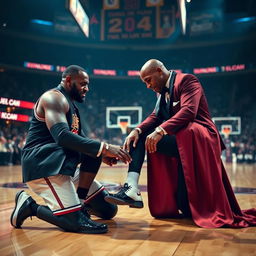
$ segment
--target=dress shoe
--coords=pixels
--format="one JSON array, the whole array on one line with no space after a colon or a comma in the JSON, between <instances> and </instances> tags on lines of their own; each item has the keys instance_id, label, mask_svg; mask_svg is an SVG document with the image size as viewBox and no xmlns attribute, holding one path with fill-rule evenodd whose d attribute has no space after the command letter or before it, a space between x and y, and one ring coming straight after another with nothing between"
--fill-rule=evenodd
<instances>
[{"instance_id":1,"label":"dress shoe","mask_svg":"<svg viewBox=\"0 0 256 256\"><path fill-rule=\"evenodd\" d=\"M135 187L126 183L125 183L123 187L120 189L118 193L114 194L110 194L106 196L105 195L105 200L110 203L120 205L128 205L133 208L143 208L143 203L140 191Z\"/></svg>"}]
</instances>

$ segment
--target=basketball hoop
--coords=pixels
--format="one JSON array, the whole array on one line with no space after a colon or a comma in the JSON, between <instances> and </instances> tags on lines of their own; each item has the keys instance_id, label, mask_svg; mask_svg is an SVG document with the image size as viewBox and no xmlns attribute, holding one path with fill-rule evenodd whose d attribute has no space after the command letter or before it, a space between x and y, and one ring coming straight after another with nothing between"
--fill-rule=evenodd
<instances>
[{"instance_id":1,"label":"basketball hoop","mask_svg":"<svg viewBox=\"0 0 256 256\"><path fill-rule=\"evenodd\" d=\"M226 139L230 137L229 136L232 131L232 126L228 125L223 125L221 131L222 135L223 133Z\"/></svg>"},{"instance_id":2,"label":"basketball hoop","mask_svg":"<svg viewBox=\"0 0 256 256\"><path fill-rule=\"evenodd\" d=\"M240 135L241 133L241 117L235 116L230 116L226 117L225 116L221 117L213 117L212 119L221 135L226 136L224 137L229 137L232 135ZM230 130L229 128L230 126Z\"/></svg>"},{"instance_id":3,"label":"basketball hoop","mask_svg":"<svg viewBox=\"0 0 256 256\"><path fill-rule=\"evenodd\" d=\"M118 123L123 135L127 134L128 122L126 121L122 121Z\"/></svg>"}]
</instances>

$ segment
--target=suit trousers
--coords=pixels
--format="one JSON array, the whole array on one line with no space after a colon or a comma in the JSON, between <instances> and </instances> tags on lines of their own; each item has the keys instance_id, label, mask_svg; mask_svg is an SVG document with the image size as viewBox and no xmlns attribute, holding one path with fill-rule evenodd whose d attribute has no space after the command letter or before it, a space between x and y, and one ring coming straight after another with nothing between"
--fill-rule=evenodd
<instances>
[{"instance_id":1,"label":"suit trousers","mask_svg":"<svg viewBox=\"0 0 256 256\"><path fill-rule=\"evenodd\" d=\"M186 217L190 217L191 213L189 205L186 186L184 176L182 165L181 163L175 135L164 135L157 145L157 152L164 154L168 156L178 158L178 184L177 199L177 203L178 207ZM135 148L133 147L131 142L130 149L130 154L132 158L132 162L129 165L128 172L136 172L140 174L142 166L144 161L145 155L145 145L146 137L155 130L149 130L151 131L140 134L139 139Z\"/></svg>"}]
</instances>

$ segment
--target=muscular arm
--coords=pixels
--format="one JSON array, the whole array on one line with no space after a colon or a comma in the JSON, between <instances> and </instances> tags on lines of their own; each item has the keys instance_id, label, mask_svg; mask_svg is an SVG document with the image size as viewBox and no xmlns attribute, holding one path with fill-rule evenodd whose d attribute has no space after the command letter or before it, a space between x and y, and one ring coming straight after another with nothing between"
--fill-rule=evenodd
<instances>
[{"instance_id":1,"label":"muscular arm","mask_svg":"<svg viewBox=\"0 0 256 256\"><path fill-rule=\"evenodd\" d=\"M101 143L97 141L84 137L74 134L70 130L67 122L66 115L69 109L69 105L66 99L63 95L58 92L54 91L49 91L43 95L40 100L39 108L40 112L44 112L45 121L48 128L57 144L65 148L69 149L89 155L94 157L97 156Z\"/></svg>"},{"instance_id":2,"label":"muscular arm","mask_svg":"<svg viewBox=\"0 0 256 256\"><path fill-rule=\"evenodd\" d=\"M69 110L69 106L68 102L64 96L60 93L56 91L49 91L42 95L37 110L38 111L44 115L46 124L48 129L50 130L55 124L63 122L67 124L66 114Z\"/></svg>"}]
</instances>

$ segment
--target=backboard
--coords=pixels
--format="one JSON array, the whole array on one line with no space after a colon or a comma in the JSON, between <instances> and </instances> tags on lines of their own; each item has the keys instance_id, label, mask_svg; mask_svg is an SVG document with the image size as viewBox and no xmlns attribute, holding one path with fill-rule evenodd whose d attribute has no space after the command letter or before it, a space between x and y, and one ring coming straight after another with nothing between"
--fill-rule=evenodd
<instances>
[{"instance_id":1,"label":"backboard","mask_svg":"<svg viewBox=\"0 0 256 256\"><path fill-rule=\"evenodd\" d=\"M220 133L220 134L225 135L226 135L228 131L228 135L237 135L241 134L241 117L213 117L212 119L214 122Z\"/></svg>"},{"instance_id":2,"label":"backboard","mask_svg":"<svg viewBox=\"0 0 256 256\"><path fill-rule=\"evenodd\" d=\"M106 127L109 128L120 128L120 123L124 123L127 122L129 128L133 128L137 126L142 120L142 107L140 106L118 106L116 107L107 107L106 110Z\"/></svg>"}]
</instances>

